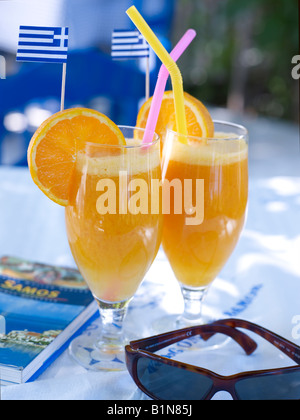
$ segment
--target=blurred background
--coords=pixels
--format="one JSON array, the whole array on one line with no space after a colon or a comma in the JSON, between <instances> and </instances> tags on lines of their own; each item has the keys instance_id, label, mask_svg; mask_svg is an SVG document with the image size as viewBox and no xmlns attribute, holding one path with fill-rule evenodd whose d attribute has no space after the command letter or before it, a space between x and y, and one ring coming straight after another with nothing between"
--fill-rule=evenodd
<instances>
[{"instance_id":1,"label":"blurred background","mask_svg":"<svg viewBox=\"0 0 300 420\"><path fill-rule=\"evenodd\" d=\"M291 77L291 60L294 55L299 53L298 9L296 0L247 0L243 1L233 0L180 0L178 4L177 14L174 26L179 34L188 26L197 28L197 37L185 55L181 66L186 84L187 89L195 96L204 97L206 101L214 105L227 106L232 110L243 111L256 115L262 115L281 118L294 121L299 121L299 92L297 85Z\"/></svg>"},{"instance_id":2,"label":"blurred background","mask_svg":"<svg viewBox=\"0 0 300 420\"><path fill-rule=\"evenodd\" d=\"M118 124L134 124L145 93L145 60L113 61L110 56L112 29L132 29L132 24L125 12L128 7L135 4L169 52L188 28L194 28L198 35L189 48L178 62L184 81L184 89L204 102L218 116L231 117L242 123L241 115L253 122L262 117L265 121L281 121L284 133L299 124L299 82L291 77L293 56L299 54L298 7L296 0L108 0L0 0L0 57L0 74L5 66L6 78L0 79L0 165L26 165L26 152L29 140L36 129L48 116L59 110L62 68L60 64L16 63L16 52L18 41L18 30L20 25L69 26L69 49L66 87L65 108L80 105L97 109L107 115ZM160 64L151 52L150 67L150 93L152 96Z\"/></svg>"}]
</instances>

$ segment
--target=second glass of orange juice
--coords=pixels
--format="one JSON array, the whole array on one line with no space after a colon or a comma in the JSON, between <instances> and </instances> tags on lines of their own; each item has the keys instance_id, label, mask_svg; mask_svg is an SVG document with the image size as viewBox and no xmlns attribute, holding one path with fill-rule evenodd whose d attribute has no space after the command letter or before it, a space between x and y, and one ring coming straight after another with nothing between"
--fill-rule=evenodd
<instances>
[{"instance_id":1,"label":"second glass of orange juice","mask_svg":"<svg viewBox=\"0 0 300 420\"><path fill-rule=\"evenodd\" d=\"M174 273L180 284L184 300L184 313L176 319L176 323L172 325L166 323L165 329L161 319L161 330L186 326L192 324L199 324L204 322L201 316L202 302L209 286L221 271L237 244L244 225L248 195L248 133L244 127L234 124L222 122L215 122L215 133L214 138L198 138L179 135L171 130L167 130L163 155L163 182L173 183L174 191L170 200L170 212L164 216L163 247ZM184 194L176 192L176 184L174 180L180 181ZM189 189L183 187L190 185Z\"/></svg>"},{"instance_id":2,"label":"second glass of orange juice","mask_svg":"<svg viewBox=\"0 0 300 420\"><path fill-rule=\"evenodd\" d=\"M146 147L139 140L142 136L143 130L130 127L120 127L126 141L125 146L111 146L87 143L82 151L78 152L69 197L69 203L66 209L66 224L69 244L76 263L99 305L102 322L102 336L90 338L84 335L73 341L70 349L72 354L81 364L90 369L104 369L113 370L126 369L123 363L124 347L123 322L128 304L136 291L157 254L161 242L162 226L162 217L160 211L152 215L150 210L151 180L161 179L160 148L158 136Z\"/></svg>"}]
</instances>

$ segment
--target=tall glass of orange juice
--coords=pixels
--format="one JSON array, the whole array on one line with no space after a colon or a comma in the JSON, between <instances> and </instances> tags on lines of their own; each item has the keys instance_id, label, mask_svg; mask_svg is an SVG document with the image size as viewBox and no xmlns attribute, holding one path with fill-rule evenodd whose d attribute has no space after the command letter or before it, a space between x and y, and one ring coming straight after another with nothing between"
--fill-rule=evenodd
<instances>
[{"instance_id":1,"label":"tall glass of orange juice","mask_svg":"<svg viewBox=\"0 0 300 420\"><path fill-rule=\"evenodd\" d=\"M123 328L123 322L128 305L156 256L161 242L162 228L162 217L160 209L156 212L151 212L151 179L161 180L160 143L157 135L150 144L142 145L143 130L130 127L119 127L125 137L126 145L101 145L93 143L86 143L84 148L78 152L69 195L69 201L65 213L67 233L71 250L77 265L99 305L102 324L101 336L90 337L83 335L73 341L70 348L72 355L86 368L114 370L125 369L125 365L119 362L123 360L125 339ZM91 358L87 357L87 349L91 350Z\"/></svg>"},{"instance_id":2,"label":"tall glass of orange juice","mask_svg":"<svg viewBox=\"0 0 300 420\"><path fill-rule=\"evenodd\" d=\"M248 133L244 127L230 123L220 122L215 122L215 131L214 138L199 138L182 136L173 131L167 130L163 154L163 184L168 183L171 192L169 207L170 211L164 215L163 248L175 275L180 284L184 300L184 313L176 320L177 326L185 326L189 324L204 322L201 318L202 303L209 286L220 272L229 258L236 246L244 226L248 195ZM182 189L180 193L180 184Z\"/></svg>"}]
</instances>

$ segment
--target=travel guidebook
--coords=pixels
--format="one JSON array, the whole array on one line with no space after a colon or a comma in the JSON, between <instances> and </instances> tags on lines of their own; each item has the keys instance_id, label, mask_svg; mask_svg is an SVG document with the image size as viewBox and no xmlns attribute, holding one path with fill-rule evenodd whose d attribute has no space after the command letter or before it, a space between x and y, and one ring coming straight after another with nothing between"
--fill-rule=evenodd
<instances>
[{"instance_id":1,"label":"travel guidebook","mask_svg":"<svg viewBox=\"0 0 300 420\"><path fill-rule=\"evenodd\" d=\"M90 322L98 316L97 305L79 272L75 269L45 265L12 257L1 257L0 262L0 384L22 383L34 380L68 345L71 340Z\"/></svg>"}]
</instances>

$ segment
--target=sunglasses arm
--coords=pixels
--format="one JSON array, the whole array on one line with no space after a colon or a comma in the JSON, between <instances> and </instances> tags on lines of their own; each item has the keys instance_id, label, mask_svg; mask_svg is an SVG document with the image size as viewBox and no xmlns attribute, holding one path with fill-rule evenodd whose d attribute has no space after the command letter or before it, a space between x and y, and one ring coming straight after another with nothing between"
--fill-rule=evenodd
<instances>
[{"instance_id":1,"label":"sunglasses arm","mask_svg":"<svg viewBox=\"0 0 300 420\"><path fill-rule=\"evenodd\" d=\"M132 341L129 346L134 349L141 349L154 352L180 341L190 338L199 334L205 341L217 333L221 333L227 335L237 342L244 350L247 355L253 354L257 347L257 343L244 333L230 326L223 325L206 324L208 325L197 326L186 328L179 330L158 335L140 340Z\"/></svg>"},{"instance_id":2,"label":"sunglasses arm","mask_svg":"<svg viewBox=\"0 0 300 420\"><path fill-rule=\"evenodd\" d=\"M223 320L217 321L213 324L224 325L229 326L233 328L241 328L246 329L255 333L263 338L273 345L285 354L296 363L300 364L300 347L288 340L262 327L248 321L237 319L225 319Z\"/></svg>"}]
</instances>

